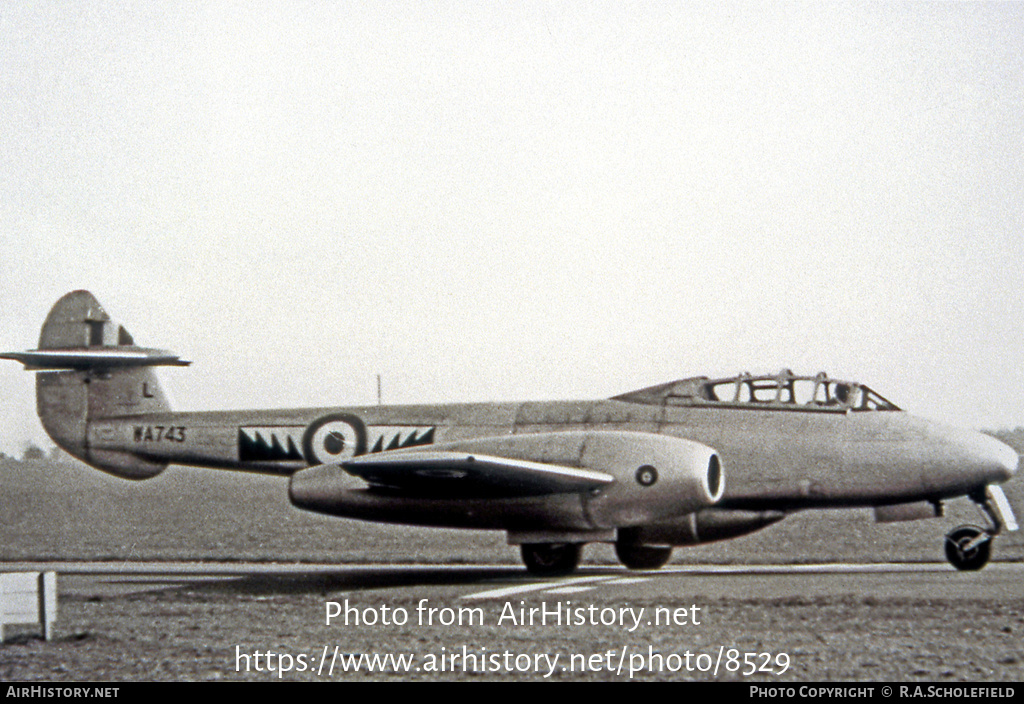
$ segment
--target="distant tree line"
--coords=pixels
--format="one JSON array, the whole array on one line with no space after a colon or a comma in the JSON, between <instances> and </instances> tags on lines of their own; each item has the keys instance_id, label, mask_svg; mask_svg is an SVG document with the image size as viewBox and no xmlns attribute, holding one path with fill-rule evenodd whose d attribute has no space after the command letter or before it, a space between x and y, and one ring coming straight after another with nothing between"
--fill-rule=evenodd
<instances>
[{"instance_id":1,"label":"distant tree line","mask_svg":"<svg viewBox=\"0 0 1024 704\"><path fill-rule=\"evenodd\" d=\"M1010 446L1019 454L1024 454L1024 427L1019 427L1012 429L1004 429L996 431L983 431L996 438Z\"/></svg>"},{"instance_id":2,"label":"distant tree line","mask_svg":"<svg viewBox=\"0 0 1024 704\"><path fill-rule=\"evenodd\" d=\"M51 445L48 451L33 442L29 442L19 458L0 451L0 460L9 460L26 462L47 461L58 463L62 463L69 462L72 457L55 445Z\"/></svg>"}]
</instances>

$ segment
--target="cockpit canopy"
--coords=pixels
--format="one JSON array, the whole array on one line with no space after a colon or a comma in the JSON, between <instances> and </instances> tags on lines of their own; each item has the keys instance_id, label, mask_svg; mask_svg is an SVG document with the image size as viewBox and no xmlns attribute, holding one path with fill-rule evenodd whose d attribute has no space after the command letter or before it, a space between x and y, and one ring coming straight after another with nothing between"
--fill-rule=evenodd
<instances>
[{"instance_id":1,"label":"cockpit canopy","mask_svg":"<svg viewBox=\"0 0 1024 704\"><path fill-rule=\"evenodd\" d=\"M614 400L653 405L745 407L768 407L794 410L851 411L900 411L897 406L862 384L829 378L825 372L812 376L799 376L786 369L775 375L754 376L746 372L734 377L713 379L704 376L688 378L619 395Z\"/></svg>"}]
</instances>

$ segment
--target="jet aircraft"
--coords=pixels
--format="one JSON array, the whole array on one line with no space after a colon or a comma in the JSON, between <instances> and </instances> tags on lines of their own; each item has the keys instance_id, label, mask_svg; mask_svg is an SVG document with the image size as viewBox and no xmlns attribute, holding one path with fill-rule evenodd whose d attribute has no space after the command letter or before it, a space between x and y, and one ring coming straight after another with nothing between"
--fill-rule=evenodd
<instances>
[{"instance_id":1,"label":"jet aircraft","mask_svg":"<svg viewBox=\"0 0 1024 704\"><path fill-rule=\"evenodd\" d=\"M612 542L622 564L631 569L655 569L667 563L673 548L735 537L770 526L795 510L872 506L879 522L941 516L943 501L969 495L987 517L989 526L959 526L945 537L945 555L958 570L978 570L989 560L993 535L1018 527L1000 484L1015 474L1020 459L1012 449L987 435L935 423L910 415L868 387L824 375L800 376L785 370L776 375L688 378L594 401L378 406L223 412L173 412L162 391L153 367L190 364L169 351L140 347L88 291L75 291L58 300L42 327L38 349L1 355L37 372L37 413L55 444L94 467L125 479L147 479L173 464L265 473L287 477L290 501L299 508L339 517L428 526L503 530L520 549L528 571L542 575L570 574L579 564L583 544Z\"/></svg>"}]
</instances>

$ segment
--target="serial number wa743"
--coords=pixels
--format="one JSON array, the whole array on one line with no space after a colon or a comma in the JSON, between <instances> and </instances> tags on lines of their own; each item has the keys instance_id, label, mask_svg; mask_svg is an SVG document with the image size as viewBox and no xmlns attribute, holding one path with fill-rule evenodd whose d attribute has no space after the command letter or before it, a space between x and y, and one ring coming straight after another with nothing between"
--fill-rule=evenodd
<instances>
[{"instance_id":1,"label":"serial number wa743","mask_svg":"<svg viewBox=\"0 0 1024 704\"><path fill-rule=\"evenodd\" d=\"M134 426L134 442L185 442L186 438L186 428L182 426Z\"/></svg>"}]
</instances>

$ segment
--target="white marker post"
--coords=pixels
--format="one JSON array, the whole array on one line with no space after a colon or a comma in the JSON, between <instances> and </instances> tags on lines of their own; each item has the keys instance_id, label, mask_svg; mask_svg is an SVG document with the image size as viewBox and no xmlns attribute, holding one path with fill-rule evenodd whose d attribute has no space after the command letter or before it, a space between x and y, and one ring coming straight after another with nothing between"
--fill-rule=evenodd
<instances>
[{"instance_id":1,"label":"white marker post","mask_svg":"<svg viewBox=\"0 0 1024 704\"><path fill-rule=\"evenodd\" d=\"M47 641L53 638L53 625L56 619L57 607L56 573L52 572L0 573L0 644L4 639L3 629L5 625L39 624Z\"/></svg>"}]
</instances>

